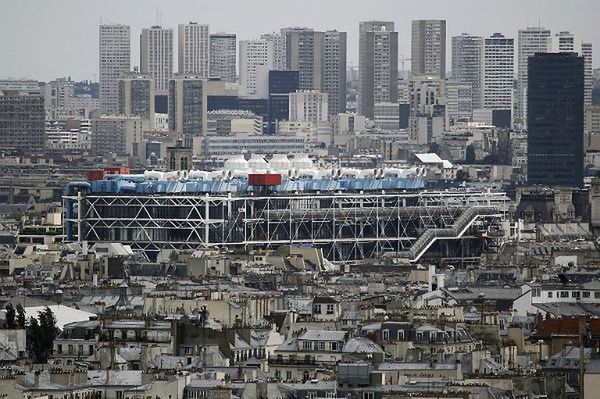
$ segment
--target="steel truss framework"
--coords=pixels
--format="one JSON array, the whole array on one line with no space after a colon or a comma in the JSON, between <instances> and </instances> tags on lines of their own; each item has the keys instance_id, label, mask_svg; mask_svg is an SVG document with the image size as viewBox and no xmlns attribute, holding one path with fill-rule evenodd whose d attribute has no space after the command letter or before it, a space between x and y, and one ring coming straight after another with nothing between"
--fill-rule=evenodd
<instances>
[{"instance_id":1,"label":"steel truss framework","mask_svg":"<svg viewBox=\"0 0 600 399\"><path fill-rule=\"evenodd\" d=\"M161 249L198 249L214 247L273 248L288 244L314 246L322 249L325 257L331 261L343 261L378 257L385 253L394 253L418 260L436 240L461 239L476 230L486 230L504 219L507 199L504 193L475 191L429 192L428 191L389 193L384 192L275 195L268 196L153 194L99 194L91 193L65 197L65 202L74 204L75 209L65 221L78 236L67 239L92 242L120 242L131 245L134 250L144 252L151 257Z\"/></svg>"}]
</instances>

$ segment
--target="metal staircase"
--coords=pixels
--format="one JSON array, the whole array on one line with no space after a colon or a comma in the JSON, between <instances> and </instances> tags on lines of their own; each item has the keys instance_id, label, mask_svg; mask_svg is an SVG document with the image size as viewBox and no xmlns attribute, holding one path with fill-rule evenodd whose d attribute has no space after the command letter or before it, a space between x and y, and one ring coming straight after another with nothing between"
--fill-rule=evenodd
<instances>
[{"instance_id":1,"label":"metal staircase","mask_svg":"<svg viewBox=\"0 0 600 399\"><path fill-rule=\"evenodd\" d=\"M412 262L418 261L422 256L431 246L436 240L443 239L453 239L460 238L471 225L474 221L483 216L489 216L500 215L497 207L483 207L471 207L465 210L456 220L452 227L440 228L434 228L426 230L413 244L408 250L400 252L398 256L403 258L407 258Z\"/></svg>"}]
</instances>

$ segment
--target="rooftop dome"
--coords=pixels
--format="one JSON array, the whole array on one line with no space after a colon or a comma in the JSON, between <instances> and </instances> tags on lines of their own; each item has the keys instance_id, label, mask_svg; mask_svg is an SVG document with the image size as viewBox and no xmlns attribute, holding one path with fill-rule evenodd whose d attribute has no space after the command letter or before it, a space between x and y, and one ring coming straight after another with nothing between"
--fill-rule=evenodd
<instances>
[{"instance_id":1,"label":"rooftop dome","mask_svg":"<svg viewBox=\"0 0 600 399\"><path fill-rule=\"evenodd\" d=\"M342 350L342 352L347 353L384 353L381 347L369 339L364 337L356 337L347 341Z\"/></svg>"},{"instance_id":2,"label":"rooftop dome","mask_svg":"<svg viewBox=\"0 0 600 399\"><path fill-rule=\"evenodd\" d=\"M273 169L282 170L291 169L292 165L291 161L287 158L287 155L283 154L274 154L272 158L269 163L269 164Z\"/></svg>"},{"instance_id":3,"label":"rooftop dome","mask_svg":"<svg viewBox=\"0 0 600 399\"><path fill-rule=\"evenodd\" d=\"M225 161L224 166L225 170L244 170L248 169L248 163L245 159L243 155L234 155Z\"/></svg>"},{"instance_id":4,"label":"rooftop dome","mask_svg":"<svg viewBox=\"0 0 600 399\"><path fill-rule=\"evenodd\" d=\"M256 170L264 170L269 168L269 163L265 160L263 155L257 154L253 154L248 162L249 167Z\"/></svg>"},{"instance_id":5,"label":"rooftop dome","mask_svg":"<svg viewBox=\"0 0 600 399\"><path fill-rule=\"evenodd\" d=\"M313 161L309 158L307 154L296 154L292 162L294 168L299 169L309 169L313 168Z\"/></svg>"}]
</instances>

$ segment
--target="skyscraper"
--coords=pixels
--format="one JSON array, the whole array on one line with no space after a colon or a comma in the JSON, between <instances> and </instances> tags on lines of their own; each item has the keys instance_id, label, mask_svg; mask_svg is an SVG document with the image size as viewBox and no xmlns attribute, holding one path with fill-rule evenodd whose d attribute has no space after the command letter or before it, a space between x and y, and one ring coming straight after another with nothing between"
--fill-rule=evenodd
<instances>
[{"instance_id":1,"label":"skyscraper","mask_svg":"<svg viewBox=\"0 0 600 399\"><path fill-rule=\"evenodd\" d=\"M205 78L209 78L209 51L210 47L209 30L209 26L191 22L188 24L182 24L178 25L178 72L181 74L195 74Z\"/></svg>"},{"instance_id":2,"label":"skyscraper","mask_svg":"<svg viewBox=\"0 0 600 399\"><path fill-rule=\"evenodd\" d=\"M289 71L269 71L269 88L268 111L268 132L274 134L277 129L277 121L286 120L289 116L289 94L296 92L299 88L299 75L298 71Z\"/></svg>"},{"instance_id":3,"label":"skyscraper","mask_svg":"<svg viewBox=\"0 0 600 399\"><path fill-rule=\"evenodd\" d=\"M169 104L168 108L169 118L169 130L178 132L182 138L186 147L192 147L194 137L199 137L207 133L207 93L205 87L205 82L200 76L194 75L175 75L169 82Z\"/></svg>"},{"instance_id":4,"label":"skyscraper","mask_svg":"<svg viewBox=\"0 0 600 399\"><path fill-rule=\"evenodd\" d=\"M275 70L275 64L274 43L271 41L260 39L258 40L244 40L239 42L239 82L240 86L239 91L240 96L244 97L259 98L267 98L268 94L268 76L269 70Z\"/></svg>"},{"instance_id":5,"label":"skyscraper","mask_svg":"<svg viewBox=\"0 0 600 399\"><path fill-rule=\"evenodd\" d=\"M370 21L360 23L359 30L359 84L358 107L359 113L369 118L374 118L374 104L381 102L398 102L398 33L394 31L394 22Z\"/></svg>"},{"instance_id":6,"label":"skyscraper","mask_svg":"<svg viewBox=\"0 0 600 399\"><path fill-rule=\"evenodd\" d=\"M481 108L481 90L483 42L483 37L463 33L463 35L452 37L452 79L458 83L471 85L472 90L472 104L473 108Z\"/></svg>"},{"instance_id":7,"label":"skyscraper","mask_svg":"<svg viewBox=\"0 0 600 399\"><path fill-rule=\"evenodd\" d=\"M583 127L584 119L584 59L573 53L538 53L529 59L528 72L528 180L530 184L539 184L555 186L583 187L584 131Z\"/></svg>"},{"instance_id":8,"label":"skyscraper","mask_svg":"<svg viewBox=\"0 0 600 399\"><path fill-rule=\"evenodd\" d=\"M438 76L445 79L446 69L446 20L413 20L412 25L411 56L411 72L413 76L420 75Z\"/></svg>"},{"instance_id":9,"label":"skyscraper","mask_svg":"<svg viewBox=\"0 0 600 399\"><path fill-rule=\"evenodd\" d=\"M132 115L139 116L146 125L144 128L154 130L155 105L154 101L155 91L155 87L154 80L148 76L135 73L129 73L122 76L118 83L118 113L122 115Z\"/></svg>"},{"instance_id":10,"label":"skyscraper","mask_svg":"<svg viewBox=\"0 0 600 399\"><path fill-rule=\"evenodd\" d=\"M347 38L346 32L330 31L324 32L324 65L323 69L324 73L323 84L323 92L328 94L328 108L330 119L337 114L346 112L346 60Z\"/></svg>"},{"instance_id":11,"label":"skyscraper","mask_svg":"<svg viewBox=\"0 0 600 399\"><path fill-rule=\"evenodd\" d=\"M345 112L346 58L346 48L347 36L345 32L332 31L320 32L305 28L289 28L284 30L286 37L286 65L288 70L299 70L300 90L318 90L328 94L329 102L329 115L334 115L340 112Z\"/></svg>"},{"instance_id":12,"label":"skyscraper","mask_svg":"<svg viewBox=\"0 0 600 399\"><path fill-rule=\"evenodd\" d=\"M125 115L103 115L92 120L91 125L92 134L91 139L91 148L93 153L101 155L101 154L114 153L118 155L126 155L139 156L139 145L142 141L144 125L139 116Z\"/></svg>"},{"instance_id":13,"label":"skyscraper","mask_svg":"<svg viewBox=\"0 0 600 399\"><path fill-rule=\"evenodd\" d=\"M236 82L236 48L237 50L236 34L230 33L217 33L210 35L210 77L215 78L219 78L223 81L232 83Z\"/></svg>"},{"instance_id":14,"label":"skyscraper","mask_svg":"<svg viewBox=\"0 0 600 399\"><path fill-rule=\"evenodd\" d=\"M548 38L548 52L571 52L576 53L584 58L584 89L585 93L584 98L584 105L592 105L592 92L594 77L593 78L592 55L592 43L586 43L572 33L567 31L562 31Z\"/></svg>"},{"instance_id":15,"label":"skyscraper","mask_svg":"<svg viewBox=\"0 0 600 399\"><path fill-rule=\"evenodd\" d=\"M273 43L274 58L273 63L273 70L286 70L286 40L285 35L278 33L268 33L263 35L259 38Z\"/></svg>"},{"instance_id":16,"label":"skyscraper","mask_svg":"<svg viewBox=\"0 0 600 399\"><path fill-rule=\"evenodd\" d=\"M494 33L491 37L484 39L484 46L481 94L483 104L483 108L495 110L511 110L513 101L514 61L514 39L506 37L499 33Z\"/></svg>"},{"instance_id":17,"label":"skyscraper","mask_svg":"<svg viewBox=\"0 0 600 399\"><path fill-rule=\"evenodd\" d=\"M99 92L100 112L104 114L113 114L117 113L118 80L122 74L130 71L131 42L129 26L116 24L99 25Z\"/></svg>"},{"instance_id":18,"label":"skyscraper","mask_svg":"<svg viewBox=\"0 0 600 399\"><path fill-rule=\"evenodd\" d=\"M155 86L157 91L164 91L168 89L168 81L172 78L173 72L173 29L167 28L163 28L160 26L154 26L150 28L143 28L140 37L140 61L141 73L149 75L155 80Z\"/></svg>"},{"instance_id":19,"label":"skyscraper","mask_svg":"<svg viewBox=\"0 0 600 399\"><path fill-rule=\"evenodd\" d=\"M527 98L528 76L528 58L537 53L547 51L547 41L551 34L550 30L542 27L529 27L523 30L519 30L518 35L517 86L515 116L514 121L526 128L527 114Z\"/></svg>"},{"instance_id":20,"label":"skyscraper","mask_svg":"<svg viewBox=\"0 0 600 399\"><path fill-rule=\"evenodd\" d=\"M22 154L30 155L43 152L45 144L45 117L44 98L42 94L38 92L28 92L13 90L0 91L0 150L15 151Z\"/></svg>"},{"instance_id":21,"label":"skyscraper","mask_svg":"<svg viewBox=\"0 0 600 399\"><path fill-rule=\"evenodd\" d=\"M299 78L300 90L319 90L323 87L324 45L324 33L315 31L308 28L291 28L285 29L286 39L286 65L288 70L295 70L299 71Z\"/></svg>"},{"instance_id":22,"label":"skyscraper","mask_svg":"<svg viewBox=\"0 0 600 399\"><path fill-rule=\"evenodd\" d=\"M328 95L317 90L299 90L294 93L289 93L289 121L298 122L311 122L316 127L318 122L328 121Z\"/></svg>"}]
</instances>

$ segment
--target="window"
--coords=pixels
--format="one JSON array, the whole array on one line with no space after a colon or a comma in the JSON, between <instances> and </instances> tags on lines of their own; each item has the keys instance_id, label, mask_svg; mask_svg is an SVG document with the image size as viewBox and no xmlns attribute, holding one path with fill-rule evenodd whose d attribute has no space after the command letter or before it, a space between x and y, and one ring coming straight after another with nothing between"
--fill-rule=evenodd
<instances>
[{"instance_id":1,"label":"window","mask_svg":"<svg viewBox=\"0 0 600 399\"><path fill-rule=\"evenodd\" d=\"M292 380L292 373L291 371L287 371L286 374L286 380Z\"/></svg>"},{"instance_id":2,"label":"window","mask_svg":"<svg viewBox=\"0 0 600 399\"><path fill-rule=\"evenodd\" d=\"M280 370L276 370L275 373L275 378L278 380L282 379L281 378L281 372Z\"/></svg>"},{"instance_id":3,"label":"window","mask_svg":"<svg viewBox=\"0 0 600 399\"><path fill-rule=\"evenodd\" d=\"M303 341L303 349L306 350L312 350L312 342L310 341Z\"/></svg>"},{"instance_id":4,"label":"window","mask_svg":"<svg viewBox=\"0 0 600 399\"><path fill-rule=\"evenodd\" d=\"M123 399L123 391L116 391L116 398L119 399Z\"/></svg>"},{"instance_id":5,"label":"window","mask_svg":"<svg viewBox=\"0 0 600 399\"><path fill-rule=\"evenodd\" d=\"M334 313L334 305L332 304L327 304L327 314L329 315L333 315Z\"/></svg>"},{"instance_id":6,"label":"window","mask_svg":"<svg viewBox=\"0 0 600 399\"><path fill-rule=\"evenodd\" d=\"M375 399L375 395L374 392L363 392L362 399Z\"/></svg>"},{"instance_id":7,"label":"window","mask_svg":"<svg viewBox=\"0 0 600 399\"><path fill-rule=\"evenodd\" d=\"M338 342L331 342L330 348L331 346L331 351L338 351L338 346L339 348Z\"/></svg>"},{"instance_id":8,"label":"window","mask_svg":"<svg viewBox=\"0 0 600 399\"><path fill-rule=\"evenodd\" d=\"M585 291L582 293L583 297L584 298L590 298L590 293L589 291Z\"/></svg>"},{"instance_id":9,"label":"window","mask_svg":"<svg viewBox=\"0 0 600 399\"><path fill-rule=\"evenodd\" d=\"M311 391L309 392L308 393L308 398L311 399L317 398L317 392Z\"/></svg>"},{"instance_id":10,"label":"window","mask_svg":"<svg viewBox=\"0 0 600 399\"><path fill-rule=\"evenodd\" d=\"M382 331L382 340L387 341L389 340L389 329L388 331L387 329Z\"/></svg>"},{"instance_id":11,"label":"window","mask_svg":"<svg viewBox=\"0 0 600 399\"><path fill-rule=\"evenodd\" d=\"M598 292L594 292L594 298L596 299L600 299L600 292L596 291Z\"/></svg>"},{"instance_id":12,"label":"window","mask_svg":"<svg viewBox=\"0 0 600 399\"><path fill-rule=\"evenodd\" d=\"M572 291L571 293L571 297L574 298L579 298L580 296L580 292L578 291Z\"/></svg>"},{"instance_id":13,"label":"window","mask_svg":"<svg viewBox=\"0 0 600 399\"><path fill-rule=\"evenodd\" d=\"M569 292L567 291L560 291L560 297L563 298L568 298L569 296Z\"/></svg>"},{"instance_id":14,"label":"window","mask_svg":"<svg viewBox=\"0 0 600 399\"><path fill-rule=\"evenodd\" d=\"M321 314L321 304L315 304L313 307L313 313L316 314Z\"/></svg>"},{"instance_id":15,"label":"window","mask_svg":"<svg viewBox=\"0 0 600 399\"><path fill-rule=\"evenodd\" d=\"M400 340L404 340L404 330L401 330L397 331L397 339Z\"/></svg>"},{"instance_id":16,"label":"window","mask_svg":"<svg viewBox=\"0 0 600 399\"><path fill-rule=\"evenodd\" d=\"M548 298L553 298L553 293L554 292L550 291L548 293Z\"/></svg>"},{"instance_id":17,"label":"window","mask_svg":"<svg viewBox=\"0 0 600 399\"><path fill-rule=\"evenodd\" d=\"M325 342L317 342L317 349L322 351L326 350L325 347Z\"/></svg>"}]
</instances>

